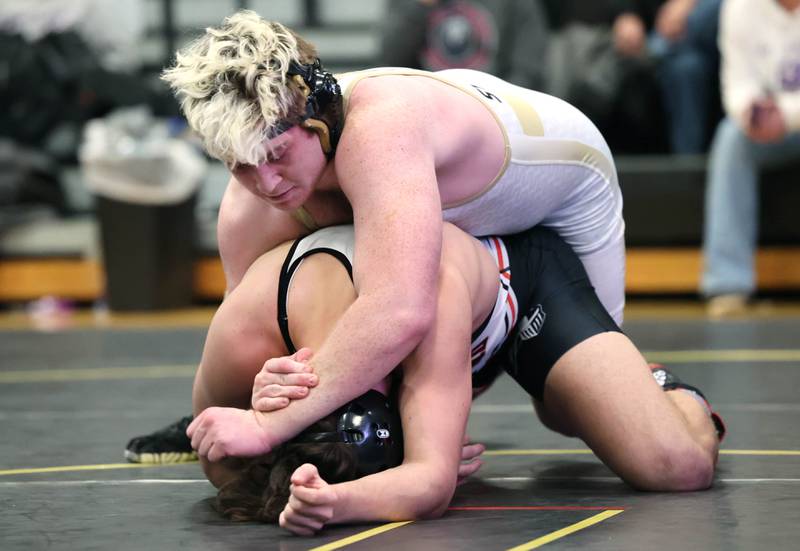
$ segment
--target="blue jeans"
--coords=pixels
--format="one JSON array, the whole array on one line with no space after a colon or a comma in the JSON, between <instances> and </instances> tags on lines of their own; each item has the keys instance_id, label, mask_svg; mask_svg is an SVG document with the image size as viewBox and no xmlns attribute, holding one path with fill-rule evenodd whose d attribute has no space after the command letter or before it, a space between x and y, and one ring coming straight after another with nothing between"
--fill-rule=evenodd
<instances>
[{"instance_id":1,"label":"blue jeans","mask_svg":"<svg viewBox=\"0 0 800 551\"><path fill-rule=\"evenodd\" d=\"M759 170L766 167L780 165L800 158L800 132L791 133L781 142L770 144L761 144L751 141L729 117L720 122L712 142L706 191L704 239L703 243L704 267L701 290L706 297L729 293L752 294L755 289L754 257L758 236L758 180Z\"/></svg>"},{"instance_id":2,"label":"blue jeans","mask_svg":"<svg viewBox=\"0 0 800 551\"><path fill-rule=\"evenodd\" d=\"M712 96L718 89L717 76L719 57L717 46L718 24L721 0L699 0L688 19L685 36L676 42L671 42L657 33L652 33L648 41L648 51L658 62L657 75L662 91L662 97L668 118L669 141L672 153L701 153L705 151L709 121L709 112L712 105Z\"/></svg>"}]
</instances>

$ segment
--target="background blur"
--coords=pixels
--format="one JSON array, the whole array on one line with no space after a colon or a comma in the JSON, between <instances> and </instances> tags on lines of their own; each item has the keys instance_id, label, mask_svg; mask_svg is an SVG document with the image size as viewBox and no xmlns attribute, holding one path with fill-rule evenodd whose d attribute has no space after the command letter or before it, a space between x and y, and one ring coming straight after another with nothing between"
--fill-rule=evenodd
<instances>
[{"instance_id":1,"label":"background blur","mask_svg":"<svg viewBox=\"0 0 800 551\"><path fill-rule=\"evenodd\" d=\"M216 213L229 175L221 164L203 155L187 130L175 102L157 75L186 41L240 8L249 8L291 27L315 44L327 68L335 72L388 64L434 69L463 65L493 72L516 83L564 97L585 111L605 134L614 152L624 194L629 252L627 288L631 295L697 297L702 267L701 244L709 143L721 115L715 29L702 29L709 64L695 67L697 111L678 113L675 101L683 92L678 78L667 72L670 42L657 39L656 17L663 2L454 1L390 0L6 0L0 6L0 303L0 308L57 311L83 304L120 311L169 309L220 301L224 287L215 238ZM762 294L793 293L800 289L800 225L797 220L799 162L763 174L757 290Z\"/></svg>"}]
</instances>

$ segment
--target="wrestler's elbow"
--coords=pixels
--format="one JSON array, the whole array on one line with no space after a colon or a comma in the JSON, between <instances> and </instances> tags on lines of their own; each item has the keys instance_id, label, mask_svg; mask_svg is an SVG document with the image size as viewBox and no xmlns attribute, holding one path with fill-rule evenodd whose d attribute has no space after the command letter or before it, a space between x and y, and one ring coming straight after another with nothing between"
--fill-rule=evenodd
<instances>
[{"instance_id":1,"label":"wrestler's elbow","mask_svg":"<svg viewBox=\"0 0 800 551\"><path fill-rule=\"evenodd\" d=\"M417 518L422 519L433 519L441 517L446 511L449 506L455 491L456 485L456 476L449 477L440 475L438 476L433 476L429 479L425 502L417 513Z\"/></svg>"},{"instance_id":2,"label":"wrestler's elbow","mask_svg":"<svg viewBox=\"0 0 800 551\"><path fill-rule=\"evenodd\" d=\"M401 515L408 519L414 519L427 520L441 517L447 509L455 492L457 477L455 473L450 473L443 469L438 469L425 466L415 472L414 483L411 498L408 502L410 508Z\"/></svg>"},{"instance_id":3,"label":"wrestler's elbow","mask_svg":"<svg viewBox=\"0 0 800 551\"><path fill-rule=\"evenodd\" d=\"M391 326L392 332L398 341L411 346L416 346L432 328L435 319L436 305L435 301L411 300L394 301L393 305L389 306L384 302L383 312Z\"/></svg>"},{"instance_id":4,"label":"wrestler's elbow","mask_svg":"<svg viewBox=\"0 0 800 551\"><path fill-rule=\"evenodd\" d=\"M404 321L400 324L403 326L404 342L412 349L420 344L426 336L432 330L435 314L435 309L431 315L428 311L412 310L407 310L398 316Z\"/></svg>"}]
</instances>

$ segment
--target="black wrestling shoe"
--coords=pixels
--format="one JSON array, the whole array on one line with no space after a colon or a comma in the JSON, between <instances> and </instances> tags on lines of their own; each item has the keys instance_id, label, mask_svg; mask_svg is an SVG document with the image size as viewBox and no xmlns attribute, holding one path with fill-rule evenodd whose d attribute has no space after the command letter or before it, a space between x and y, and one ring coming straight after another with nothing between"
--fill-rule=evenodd
<instances>
[{"instance_id":1,"label":"black wrestling shoe","mask_svg":"<svg viewBox=\"0 0 800 551\"><path fill-rule=\"evenodd\" d=\"M683 389L694 393L704 402L716 429L720 443L722 440L727 430L723 420L720 415L713 410L709 402L703 393L697 388L687 384L682 381L672 372L660 364L650 363L649 366L654 377L657 383L666 391L677 389Z\"/></svg>"},{"instance_id":2,"label":"black wrestling shoe","mask_svg":"<svg viewBox=\"0 0 800 551\"><path fill-rule=\"evenodd\" d=\"M187 427L193 421L193 416L187 416L151 434L136 437L130 440L126 447L124 455L129 462L136 463L153 464L176 463L193 461L197 459L197 455L191 446L191 441L186 434Z\"/></svg>"}]
</instances>

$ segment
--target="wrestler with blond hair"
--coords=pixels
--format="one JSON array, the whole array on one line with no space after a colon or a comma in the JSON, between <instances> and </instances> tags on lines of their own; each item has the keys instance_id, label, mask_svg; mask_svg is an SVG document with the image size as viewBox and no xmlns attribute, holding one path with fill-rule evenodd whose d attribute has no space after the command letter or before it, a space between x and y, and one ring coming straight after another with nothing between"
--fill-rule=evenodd
<instances>
[{"instance_id":1,"label":"wrestler with blond hair","mask_svg":"<svg viewBox=\"0 0 800 551\"><path fill-rule=\"evenodd\" d=\"M358 296L308 362L322 381L333 372L352 375L335 379L331 402L301 401L289 407L307 422L317 419L366 390L370 381L379 380L415 347L433 324L443 218L473 235L510 234L540 224L556 230L578 254L605 309L620 324L624 302L624 227L621 196L610 150L593 124L575 108L556 98L509 84L489 75L464 69L433 73L400 69L376 69L335 76L324 70L312 46L282 24L266 21L250 10L233 15L178 53L175 64L163 74L175 91L191 127L199 134L209 153L223 160L233 173L220 208L218 240L229 290L235 288L254 259L279 243L323 226L353 221L357 256L354 275ZM302 428L300 423L275 433L275 443ZM272 361L290 366L298 364L289 357Z\"/></svg>"}]
</instances>

